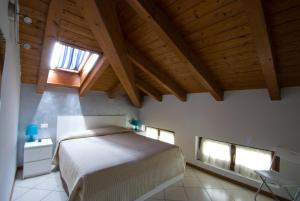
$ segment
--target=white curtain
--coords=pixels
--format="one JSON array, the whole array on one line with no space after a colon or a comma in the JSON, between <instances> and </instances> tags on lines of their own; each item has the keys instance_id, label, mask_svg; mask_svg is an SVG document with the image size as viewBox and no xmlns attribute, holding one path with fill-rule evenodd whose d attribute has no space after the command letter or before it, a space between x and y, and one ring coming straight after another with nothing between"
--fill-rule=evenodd
<instances>
[{"instance_id":1,"label":"white curtain","mask_svg":"<svg viewBox=\"0 0 300 201\"><path fill-rule=\"evenodd\" d=\"M244 176L249 177L255 179L259 179L259 178L254 171L257 170L269 170L271 165L272 159L272 154L270 151L260 150L252 148L240 146L236 146L235 170L235 172L236 172Z\"/></svg>"},{"instance_id":2,"label":"white curtain","mask_svg":"<svg viewBox=\"0 0 300 201\"><path fill-rule=\"evenodd\" d=\"M202 138L199 151L198 154L198 159L202 161L203 162L211 164L211 165L225 169L229 169L230 167L230 144L211 140Z\"/></svg>"}]
</instances>

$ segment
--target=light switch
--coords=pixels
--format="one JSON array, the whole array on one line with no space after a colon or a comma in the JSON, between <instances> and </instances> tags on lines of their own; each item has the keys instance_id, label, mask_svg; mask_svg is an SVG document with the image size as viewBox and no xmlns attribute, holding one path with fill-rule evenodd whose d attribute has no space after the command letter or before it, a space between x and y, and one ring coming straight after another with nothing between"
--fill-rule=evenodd
<instances>
[{"instance_id":1,"label":"light switch","mask_svg":"<svg viewBox=\"0 0 300 201\"><path fill-rule=\"evenodd\" d=\"M40 127L43 128L48 128L48 123L44 123L40 124Z\"/></svg>"}]
</instances>

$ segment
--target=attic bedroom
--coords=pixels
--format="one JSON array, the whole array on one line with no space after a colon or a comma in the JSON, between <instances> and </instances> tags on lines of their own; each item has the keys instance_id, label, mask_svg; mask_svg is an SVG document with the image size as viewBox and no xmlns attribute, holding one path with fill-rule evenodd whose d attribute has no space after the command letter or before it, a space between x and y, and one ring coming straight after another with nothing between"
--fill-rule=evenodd
<instances>
[{"instance_id":1,"label":"attic bedroom","mask_svg":"<svg viewBox=\"0 0 300 201\"><path fill-rule=\"evenodd\" d=\"M300 1L292 0L76 0L0 0L0 11L0 201L243 201L300 200L300 122Z\"/></svg>"}]
</instances>

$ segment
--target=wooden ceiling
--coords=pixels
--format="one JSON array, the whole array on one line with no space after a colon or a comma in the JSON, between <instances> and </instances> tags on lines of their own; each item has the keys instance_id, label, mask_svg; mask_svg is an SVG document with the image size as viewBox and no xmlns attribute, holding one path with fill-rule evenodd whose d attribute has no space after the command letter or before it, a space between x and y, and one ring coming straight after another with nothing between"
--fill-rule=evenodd
<instances>
[{"instance_id":1,"label":"wooden ceiling","mask_svg":"<svg viewBox=\"0 0 300 201\"><path fill-rule=\"evenodd\" d=\"M47 69L43 62L42 52L50 51L47 43L53 39L78 47L101 53L109 61L106 68L99 72L91 72L88 76L98 75L97 79L90 78L89 89L103 91L110 93L125 90L134 104L140 106L140 95L151 95L159 101L162 94L175 94L180 100L185 101L187 93L208 92L217 100L223 100L223 90L234 90L267 88L272 100L280 100L280 87L300 86L300 1L290 0L179 0L120 0L115 2L117 7L108 0L89 0L85 1L67 0L62 1L52 0L20 0L20 13L24 16L29 16L33 19L33 23L29 25L20 20L20 40L31 44L31 50L21 49L22 83L28 83L37 84L47 76L41 69ZM54 5L55 1L63 3L60 10ZM71 86L80 88L83 83ZM49 19L49 14L55 17Z\"/></svg>"}]
</instances>

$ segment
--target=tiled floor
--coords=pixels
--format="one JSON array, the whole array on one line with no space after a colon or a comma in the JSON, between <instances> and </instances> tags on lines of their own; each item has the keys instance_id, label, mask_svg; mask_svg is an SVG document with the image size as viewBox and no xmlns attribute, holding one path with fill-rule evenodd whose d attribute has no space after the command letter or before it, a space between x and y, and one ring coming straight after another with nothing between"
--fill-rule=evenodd
<instances>
[{"instance_id":1,"label":"tiled floor","mask_svg":"<svg viewBox=\"0 0 300 201\"><path fill-rule=\"evenodd\" d=\"M190 167L187 167L184 179L176 184L155 195L146 201L254 201L254 193L243 188L225 181L219 179ZM59 172L54 172L48 175L22 180L21 177L21 172L18 173L12 200L15 201L66 201L68 198L63 189L60 177ZM271 201L272 199L263 196L259 196L257 201Z\"/></svg>"}]
</instances>

